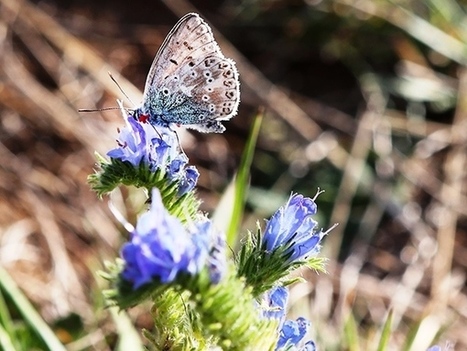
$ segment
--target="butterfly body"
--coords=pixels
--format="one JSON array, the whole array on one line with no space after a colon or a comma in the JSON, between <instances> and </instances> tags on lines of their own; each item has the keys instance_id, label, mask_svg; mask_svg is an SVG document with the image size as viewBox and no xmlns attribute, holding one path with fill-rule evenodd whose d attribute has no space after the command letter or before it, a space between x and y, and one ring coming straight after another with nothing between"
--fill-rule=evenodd
<instances>
[{"instance_id":1,"label":"butterfly body","mask_svg":"<svg viewBox=\"0 0 467 351\"><path fill-rule=\"evenodd\" d=\"M214 39L211 29L197 14L189 13L180 19L165 39L154 60L147 78L142 105L134 110L134 117L140 120L145 120L154 125L158 125L167 127L173 124L181 125L204 132L223 132L226 128L220 123L236 115L240 97L238 75L234 62L230 59L224 57Z\"/></svg>"}]
</instances>

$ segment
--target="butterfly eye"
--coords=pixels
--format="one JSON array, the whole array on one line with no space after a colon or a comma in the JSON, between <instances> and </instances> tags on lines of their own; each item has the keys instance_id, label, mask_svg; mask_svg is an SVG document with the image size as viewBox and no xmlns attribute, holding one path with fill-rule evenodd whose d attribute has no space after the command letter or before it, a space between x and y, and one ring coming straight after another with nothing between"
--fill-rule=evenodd
<instances>
[{"instance_id":1,"label":"butterfly eye","mask_svg":"<svg viewBox=\"0 0 467 351\"><path fill-rule=\"evenodd\" d=\"M213 78L210 78L205 81L210 84L211 83L214 81Z\"/></svg>"},{"instance_id":2,"label":"butterfly eye","mask_svg":"<svg viewBox=\"0 0 467 351\"><path fill-rule=\"evenodd\" d=\"M213 104L209 104L209 111L210 113L214 113L215 111L215 105Z\"/></svg>"},{"instance_id":3,"label":"butterfly eye","mask_svg":"<svg viewBox=\"0 0 467 351\"><path fill-rule=\"evenodd\" d=\"M213 92L213 88L211 87L207 87L206 91L207 90L209 92Z\"/></svg>"},{"instance_id":4,"label":"butterfly eye","mask_svg":"<svg viewBox=\"0 0 467 351\"><path fill-rule=\"evenodd\" d=\"M206 70L203 72L204 77L206 78L210 78L212 75L210 71Z\"/></svg>"},{"instance_id":5,"label":"butterfly eye","mask_svg":"<svg viewBox=\"0 0 467 351\"><path fill-rule=\"evenodd\" d=\"M211 98L207 95L203 95L202 98L203 101L207 101Z\"/></svg>"},{"instance_id":6,"label":"butterfly eye","mask_svg":"<svg viewBox=\"0 0 467 351\"><path fill-rule=\"evenodd\" d=\"M166 96L168 96L170 92L169 89L165 88L162 90L162 93Z\"/></svg>"}]
</instances>

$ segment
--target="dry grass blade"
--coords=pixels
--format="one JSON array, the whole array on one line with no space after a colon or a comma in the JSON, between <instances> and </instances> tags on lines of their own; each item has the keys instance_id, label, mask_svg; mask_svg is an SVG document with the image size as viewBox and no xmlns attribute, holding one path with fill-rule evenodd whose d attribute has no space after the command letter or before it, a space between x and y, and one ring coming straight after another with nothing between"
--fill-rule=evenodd
<instances>
[{"instance_id":1,"label":"dry grass blade","mask_svg":"<svg viewBox=\"0 0 467 351\"><path fill-rule=\"evenodd\" d=\"M459 214L456 208L465 207L466 199L462 194L465 194L465 181L467 173L467 104L465 98L467 91L467 71L464 67L460 73L459 96L459 101L452 126L452 149L448 154L444 163L443 169L444 173L444 181L442 185L439 189L439 197L442 202L438 205L439 216L437 222L437 239L439 247L433 263L433 276L431 288L432 299L429 308L431 312L437 315L442 313L448 306L453 287L451 273L452 265Z\"/></svg>"},{"instance_id":2,"label":"dry grass blade","mask_svg":"<svg viewBox=\"0 0 467 351\"><path fill-rule=\"evenodd\" d=\"M108 71L117 79L128 95L134 101L140 101L141 97L141 92L132 84L124 78L109 65L97 55L94 51L81 41L69 33L53 18L40 9L30 4L26 1L2 0L2 3L11 11L16 12L15 19L24 22L24 24L36 28L39 32L56 46L68 60L73 61L75 65L81 67L92 75L105 88L116 96L121 95L118 88L109 78Z\"/></svg>"}]
</instances>

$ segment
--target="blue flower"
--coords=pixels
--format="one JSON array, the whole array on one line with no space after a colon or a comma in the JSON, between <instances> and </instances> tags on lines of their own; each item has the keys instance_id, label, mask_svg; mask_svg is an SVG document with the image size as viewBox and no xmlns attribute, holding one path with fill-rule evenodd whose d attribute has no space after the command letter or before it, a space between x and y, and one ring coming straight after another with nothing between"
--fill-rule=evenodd
<instances>
[{"instance_id":1,"label":"blue flower","mask_svg":"<svg viewBox=\"0 0 467 351\"><path fill-rule=\"evenodd\" d=\"M214 233L208 220L204 217L195 223L187 230L177 218L170 215L164 207L158 190L154 189L152 193L152 202L150 210L141 216L137 222L136 228L132 234L129 242L122 247L122 257L126 263L121 274L123 279L131 283L134 289L138 288L155 280L164 284L172 282L181 274L195 275L207 266L213 240Z\"/></svg>"},{"instance_id":2,"label":"blue flower","mask_svg":"<svg viewBox=\"0 0 467 351\"><path fill-rule=\"evenodd\" d=\"M288 301L289 293L288 288L281 286L277 286L264 293L262 304L257 304L261 309L262 317L270 319L277 319L279 322L278 328L279 334L279 338L276 346L276 350L314 351L316 348L314 342L310 340L303 345L302 340L308 330L311 324L307 319L300 317L296 321L290 320L285 321L286 311L286 306Z\"/></svg>"},{"instance_id":3,"label":"blue flower","mask_svg":"<svg viewBox=\"0 0 467 351\"><path fill-rule=\"evenodd\" d=\"M442 347L438 345L431 346L431 347L426 350L429 351L450 351L454 350L454 344L448 341L445 345L446 346Z\"/></svg>"},{"instance_id":4,"label":"blue flower","mask_svg":"<svg viewBox=\"0 0 467 351\"><path fill-rule=\"evenodd\" d=\"M285 206L276 211L267 223L262 240L263 246L268 253L272 253L279 248L286 247L285 254L288 263L306 259L319 252L320 248L319 244L321 240L328 232L316 231L317 222L311 217L317 213L317 207L313 199L304 196L299 194L292 194Z\"/></svg>"},{"instance_id":5,"label":"blue flower","mask_svg":"<svg viewBox=\"0 0 467 351\"><path fill-rule=\"evenodd\" d=\"M301 351L316 351L316 343L315 345L314 341L310 340L311 341L306 342L300 350Z\"/></svg>"},{"instance_id":6,"label":"blue flower","mask_svg":"<svg viewBox=\"0 0 467 351\"><path fill-rule=\"evenodd\" d=\"M169 178L173 180L180 179L182 176L182 172L185 166L188 162L188 157L184 154L179 154L172 160L171 161L168 166L168 174Z\"/></svg>"},{"instance_id":7,"label":"blue flower","mask_svg":"<svg viewBox=\"0 0 467 351\"><path fill-rule=\"evenodd\" d=\"M195 166L189 166L185 168L185 172L184 174L179 181L178 195L181 196L188 192L192 191L196 185L197 181L199 177L199 173Z\"/></svg>"},{"instance_id":8,"label":"blue flower","mask_svg":"<svg viewBox=\"0 0 467 351\"><path fill-rule=\"evenodd\" d=\"M302 317L298 317L296 321L288 320L284 322L280 331L279 338L277 343L276 350L282 349L286 347L294 346L298 347L298 345L302 340L311 325L311 323L306 319ZM310 347L314 346L314 343L309 341L303 346ZM313 350L308 348L303 349L306 350Z\"/></svg>"},{"instance_id":9,"label":"blue flower","mask_svg":"<svg viewBox=\"0 0 467 351\"><path fill-rule=\"evenodd\" d=\"M139 166L142 162L146 164L149 163L150 151L150 145L151 135L149 135L149 131L146 131L142 124L138 123L134 118L128 118L128 125L120 131L119 139L118 141L119 147L112 150L107 153L109 157L129 162L135 167Z\"/></svg>"},{"instance_id":10,"label":"blue flower","mask_svg":"<svg viewBox=\"0 0 467 351\"><path fill-rule=\"evenodd\" d=\"M179 185L178 190L178 195L181 196L190 191L194 188L196 184L199 177L199 173L195 166L186 166L188 162L188 159L185 154L180 154L172 160L168 166L168 177L173 181L178 181Z\"/></svg>"},{"instance_id":11,"label":"blue flower","mask_svg":"<svg viewBox=\"0 0 467 351\"><path fill-rule=\"evenodd\" d=\"M223 235L217 231L211 221L206 216L200 216L195 222L191 224L189 231L196 248L195 257L188 268L188 271L193 275L205 267L207 267L211 278L211 283L218 283L225 273L226 265L226 257L224 248L225 239Z\"/></svg>"},{"instance_id":12,"label":"blue flower","mask_svg":"<svg viewBox=\"0 0 467 351\"><path fill-rule=\"evenodd\" d=\"M279 326L281 327L285 319L287 301L288 303L289 292L287 288L282 286L278 286L271 289L264 294L263 301L264 301L263 308L263 317L271 319L272 318L279 320Z\"/></svg>"},{"instance_id":13,"label":"blue flower","mask_svg":"<svg viewBox=\"0 0 467 351\"><path fill-rule=\"evenodd\" d=\"M225 250L226 244L224 236L219 233L216 233L211 243L210 251L210 255L208 261L208 269L210 277L211 283L215 284L219 283L224 276L226 272L227 268L227 258ZM210 223L212 229L212 222L208 222Z\"/></svg>"},{"instance_id":14,"label":"blue flower","mask_svg":"<svg viewBox=\"0 0 467 351\"><path fill-rule=\"evenodd\" d=\"M166 174L167 179L172 182L178 182L179 189L177 194L180 196L192 190L196 184L199 176L198 172L194 166L187 166L188 162L188 158L180 149L175 132L163 127L155 127L147 123L143 123L136 120L132 117L129 117L125 128L120 131L117 148L111 150L107 154L110 158L129 162L135 167L145 166L152 172L159 170Z\"/></svg>"}]
</instances>

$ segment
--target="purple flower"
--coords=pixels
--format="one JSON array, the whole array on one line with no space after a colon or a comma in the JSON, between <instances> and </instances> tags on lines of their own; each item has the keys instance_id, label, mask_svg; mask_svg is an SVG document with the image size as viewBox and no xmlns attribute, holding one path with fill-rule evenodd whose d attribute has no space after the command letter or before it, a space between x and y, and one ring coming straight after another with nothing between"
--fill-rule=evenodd
<instances>
[{"instance_id":1,"label":"purple flower","mask_svg":"<svg viewBox=\"0 0 467 351\"><path fill-rule=\"evenodd\" d=\"M156 280L162 283L169 283L174 281L180 273L195 275L207 265L212 244L213 231L209 221L205 218L192 224L188 231L177 218L170 215L164 207L158 190L154 189L152 193L152 202L150 210L139 218L135 230L132 234L130 241L122 247L122 256L125 262L122 277L133 285L134 289Z\"/></svg>"},{"instance_id":2,"label":"purple flower","mask_svg":"<svg viewBox=\"0 0 467 351\"><path fill-rule=\"evenodd\" d=\"M285 319L286 310L286 306L288 301L289 293L287 288L282 286L278 286L269 290L264 294L263 301L264 301L263 308L263 317L270 319L273 318L279 320L279 327L281 327Z\"/></svg>"},{"instance_id":3,"label":"purple flower","mask_svg":"<svg viewBox=\"0 0 467 351\"><path fill-rule=\"evenodd\" d=\"M321 240L328 232L316 231L317 222L311 217L317 213L317 207L313 199L297 194L292 194L285 206L276 211L267 223L262 242L266 251L270 253L279 248L286 247L285 254L288 262L292 262L305 259L319 252L320 248L319 244Z\"/></svg>"},{"instance_id":4,"label":"purple flower","mask_svg":"<svg viewBox=\"0 0 467 351\"><path fill-rule=\"evenodd\" d=\"M279 339L277 343L276 350L279 350L285 347L292 346L296 346L300 343L307 332L311 324L308 320L302 317L298 317L296 321L290 320L285 321L280 331ZM309 341L307 344L311 346Z\"/></svg>"}]
</instances>

